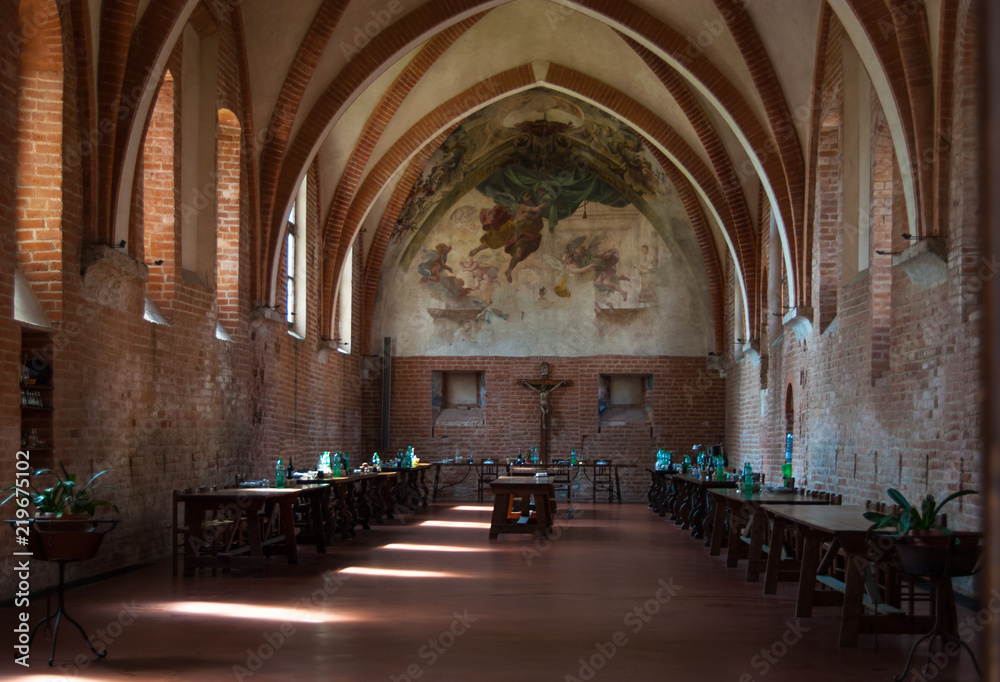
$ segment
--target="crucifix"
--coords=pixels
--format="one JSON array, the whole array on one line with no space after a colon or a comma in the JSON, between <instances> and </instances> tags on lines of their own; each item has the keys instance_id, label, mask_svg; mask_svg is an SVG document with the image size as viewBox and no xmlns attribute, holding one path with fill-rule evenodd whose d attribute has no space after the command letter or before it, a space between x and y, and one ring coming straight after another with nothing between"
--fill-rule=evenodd
<instances>
[{"instance_id":1,"label":"crucifix","mask_svg":"<svg viewBox=\"0 0 1000 682\"><path fill-rule=\"evenodd\" d=\"M543 368L543 377L536 379L519 379L519 383L535 391L539 397L540 421L540 432L539 463L547 463L547 453L549 426L549 415L551 411L550 394L559 387L573 385L570 380L558 380L547 378L546 373Z\"/></svg>"}]
</instances>

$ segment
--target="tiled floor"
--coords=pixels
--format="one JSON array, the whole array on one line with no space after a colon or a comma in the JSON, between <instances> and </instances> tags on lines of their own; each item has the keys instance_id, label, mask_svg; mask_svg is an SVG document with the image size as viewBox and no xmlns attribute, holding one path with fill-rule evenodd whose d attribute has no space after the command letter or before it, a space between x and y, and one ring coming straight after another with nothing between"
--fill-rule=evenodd
<instances>
[{"instance_id":1,"label":"tiled floor","mask_svg":"<svg viewBox=\"0 0 1000 682\"><path fill-rule=\"evenodd\" d=\"M778 595L764 597L760 584L746 584L743 570L726 570L723 557L710 557L704 545L641 505L578 505L574 519L559 518L552 541L540 541L531 536L503 536L496 542L487 541L488 506L447 504L362 532L352 541L339 541L326 556L304 548L299 565L291 568L279 557L269 558L267 578L238 574L172 579L168 560L70 591L67 596L68 611L91 632L102 630L110 652L106 659L94 662L77 631L62 623L54 668L47 667L50 638L36 638L27 670L13 664L14 607L0 608L0 679L39 682L50 679L123 680L456 680L587 680L756 681L889 680L900 671L914 636L883 636L862 636L858 649L837 647L838 609L820 607L810 619L795 620L792 584L782 584ZM943 671L915 669L906 680L975 680L973 668L964 654ZM44 613L44 598L32 606L33 621ZM974 623L975 614L962 610L959 622Z\"/></svg>"}]
</instances>

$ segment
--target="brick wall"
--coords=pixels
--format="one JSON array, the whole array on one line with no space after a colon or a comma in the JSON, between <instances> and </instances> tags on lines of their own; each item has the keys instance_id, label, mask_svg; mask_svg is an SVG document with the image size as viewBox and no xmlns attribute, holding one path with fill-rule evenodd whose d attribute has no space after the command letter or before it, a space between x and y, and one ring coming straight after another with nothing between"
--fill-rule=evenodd
<instances>
[{"instance_id":1,"label":"brick wall","mask_svg":"<svg viewBox=\"0 0 1000 682\"><path fill-rule=\"evenodd\" d=\"M411 444L425 461L453 458L457 449L462 456L504 458L540 445L540 411L538 394L516 380L537 377L541 362L550 363L550 378L573 382L550 393L549 459L566 458L573 447L584 461L606 458L635 467L622 471L622 494L627 501L644 501L649 479L644 467L651 466L660 446L684 455L695 444L717 444L723 441L725 382L716 371L707 371L705 358L595 356L582 358L533 357L529 358L482 357L460 358L422 357L393 358L389 453ZM437 370L474 370L483 372L485 385L484 424L480 426L435 426L431 402L431 372ZM652 408L653 422L600 425L598 418L598 390L600 374L652 374L652 386L646 389L647 404ZM365 434L365 453L379 448L379 430L373 425ZM369 383L380 385L381 371L370 372ZM378 393L369 387L366 396Z\"/></svg>"},{"instance_id":2,"label":"brick wall","mask_svg":"<svg viewBox=\"0 0 1000 682\"><path fill-rule=\"evenodd\" d=\"M978 189L976 138L971 117L976 110L975 59L963 45L956 56L955 99L956 117L950 146L940 151L952 180L953 199L947 222L939 227L948 234L944 282L920 286L888 255L876 255L874 249L900 251L912 245L897 235L908 230L898 166L887 148L878 99L872 96L873 185L860 196L871 201L872 249L869 271L827 292L824 284L840 258L840 243L824 242L822 204L832 178L823 178L824 166L838 164L837 158L821 159L813 191L818 214L813 248L814 300L819 300L818 319L830 323L802 339L788 327L761 351L762 366L731 363L726 389L728 446L735 462L750 461L774 480L780 475L785 431L784 399L791 386L796 404L794 474L807 487L843 493L845 504L887 499L885 489L895 486L914 502L930 492L940 497L959 488L982 488L980 288L997 271L996 265L980 253L976 233L980 218L973 197ZM983 498L976 496L960 499L949 508L949 525L960 528L979 528ZM835 42L831 38L822 101L835 102L840 86ZM824 318L836 294L836 316ZM840 230L839 219L825 226ZM821 132L818 152L825 150ZM734 284L730 275L728 301Z\"/></svg>"}]
</instances>

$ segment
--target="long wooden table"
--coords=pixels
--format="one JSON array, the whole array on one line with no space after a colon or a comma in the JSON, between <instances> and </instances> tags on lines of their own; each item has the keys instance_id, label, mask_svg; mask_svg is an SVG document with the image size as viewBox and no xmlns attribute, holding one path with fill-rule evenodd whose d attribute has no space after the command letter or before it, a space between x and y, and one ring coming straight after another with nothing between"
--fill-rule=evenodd
<instances>
[{"instance_id":1,"label":"long wooden table","mask_svg":"<svg viewBox=\"0 0 1000 682\"><path fill-rule=\"evenodd\" d=\"M695 476L691 473L675 473L669 476L672 488L667 498L667 503L672 514L671 518L685 530L690 529L692 537L699 539L704 538L705 520L708 515L708 491L718 489L734 489L738 483L734 480L718 480L707 477Z\"/></svg>"},{"instance_id":2,"label":"long wooden table","mask_svg":"<svg viewBox=\"0 0 1000 682\"><path fill-rule=\"evenodd\" d=\"M826 505L831 503L818 497L789 492L783 492L767 490L752 493L738 492L732 488L709 488L708 492L711 502L712 520L709 527L709 539L710 555L719 556L724 543L727 548L727 567L736 568L740 560L747 560L747 582L756 582L764 565L763 554L767 554L768 558L775 554L780 557L781 547L779 543L775 553L768 544L768 520L762 508L763 504L780 505ZM749 521L751 525L748 542L742 542L740 530ZM780 539L782 535L772 532L771 537ZM725 529L728 515L728 534Z\"/></svg>"},{"instance_id":3,"label":"long wooden table","mask_svg":"<svg viewBox=\"0 0 1000 682\"><path fill-rule=\"evenodd\" d=\"M797 506L765 504L761 508L774 519L772 533L781 534L787 525L794 524L803 535L801 565L799 570L796 617L809 617L814 606L842 606L839 646L851 647L857 645L859 635L877 632L889 634L924 634L935 625L931 616L911 616L866 595L866 577L869 571L869 541L866 533L871 524L863 516L864 508L854 505ZM827 558L841 547L846 555L844 584L822 576L821 566L827 562L821 558L821 546L831 542ZM767 564L765 583L772 579L772 572L780 569L778 558ZM890 560L889 552L875 548L874 560ZM818 580L832 589L817 591L816 587Z\"/></svg>"},{"instance_id":4,"label":"long wooden table","mask_svg":"<svg viewBox=\"0 0 1000 682\"><path fill-rule=\"evenodd\" d=\"M413 467L382 467L382 472L390 472L398 474L396 481L396 506L405 512L419 509L427 504L432 491L428 489L427 474L433 468L437 475L441 462L421 462Z\"/></svg>"},{"instance_id":5,"label":"long wooden table","mask_svg":"<svg viewBox=\"0 0 1000 682\"><path fill-rule=\"evenodd\" d=\"M288 563L297 564L297 548L295 540L294 505L300 491L293 488L236 488L210 491L183 493L177 494L177 502L184 504L184 576L191 576L198 567L224 568L246 565L264 571L265 545L283 542ZM199 552L201 548L215 542L215 536L205 537L204 525L209 513L222 516L236 523L245 522L247 533L247 547L235 552ZM271 506L277 506L281 531L264 538L259 514Z\"/></svg>"},{"instance_id":6,"label":"long wooden table","mask_svg":"<svg viewBox=\"0 0 1000 682\"><path fill-rule=\"evenodd\" d=\"M552 528L555 509L553 484L544 479L548 477L522 476L502 476L489 483L495 496L489 538L494 540L502 533L546 533ZM534 501L534 515L531 514L532 497Z\"/></svg>"}]
</instances>

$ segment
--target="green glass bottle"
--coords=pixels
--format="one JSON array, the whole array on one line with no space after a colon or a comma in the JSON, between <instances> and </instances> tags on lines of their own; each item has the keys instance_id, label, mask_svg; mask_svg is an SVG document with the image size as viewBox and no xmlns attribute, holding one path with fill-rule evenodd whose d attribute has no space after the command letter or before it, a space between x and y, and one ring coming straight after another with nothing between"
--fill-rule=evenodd
<instances>
[{"instance_id":1,"label":"green glass bottle","mask_svg":"<svg viewBox=\"0 0 1000 682\"><path fill-rule=\"evenodd\" d=\"M286 483L286 469L282 458L279 457L276 464L275 485L278 488L284 488Z\"/></svg>"}]
</instances>

